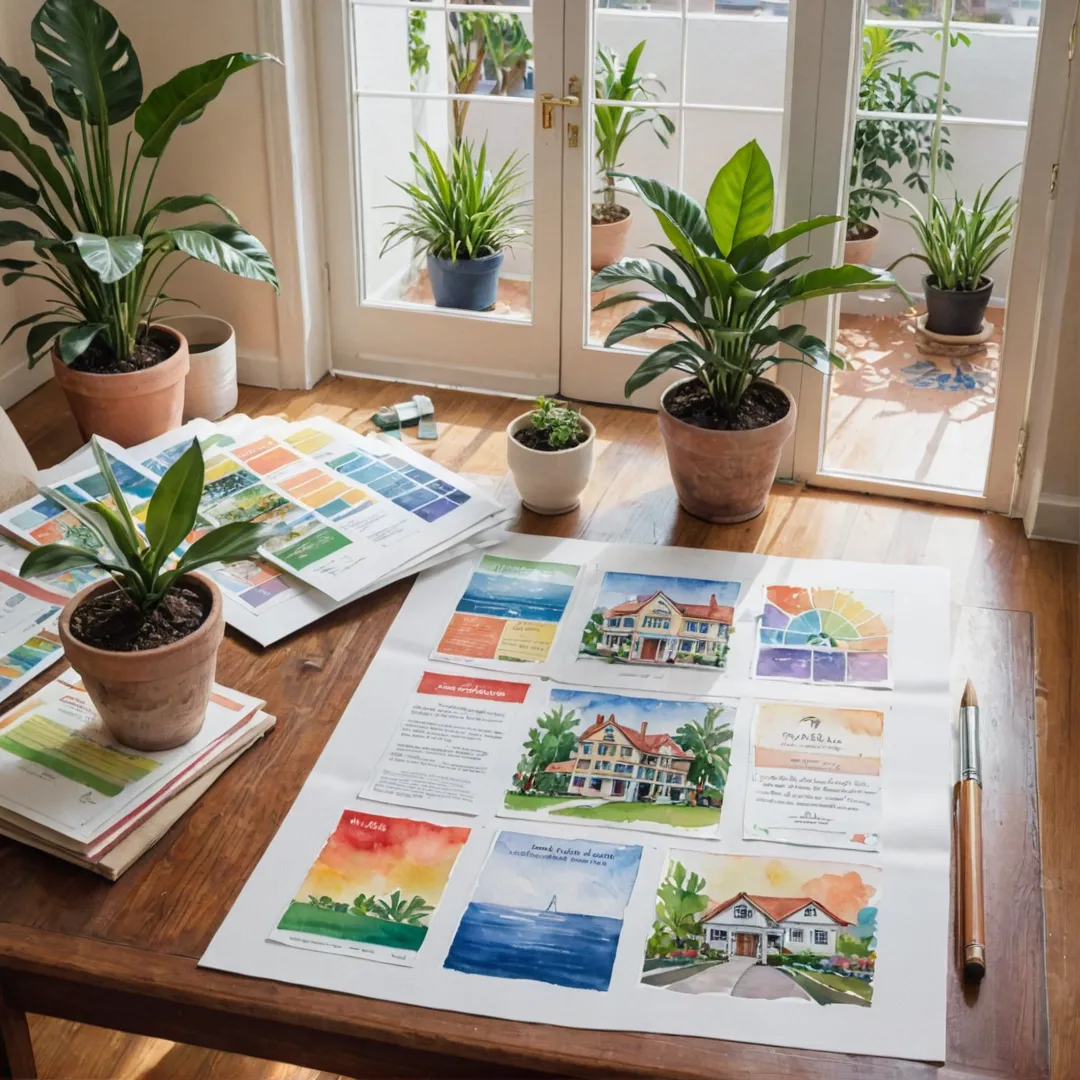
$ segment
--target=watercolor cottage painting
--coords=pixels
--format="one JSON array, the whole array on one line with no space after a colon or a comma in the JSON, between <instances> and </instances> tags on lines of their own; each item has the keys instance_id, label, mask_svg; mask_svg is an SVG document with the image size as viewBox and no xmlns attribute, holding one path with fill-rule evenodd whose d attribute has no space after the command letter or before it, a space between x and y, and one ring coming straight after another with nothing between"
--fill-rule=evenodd
<instances>
[{"instance_id":1,"label":"watercolor cottage painting","mask_svg":"<svg viewBox=\"0 0 1080 1080\"><path fill-rule=\"evenodd\" d=\"M434 656L481 659L526 663L540 663L547 659L559 624L570 600L579 570L575 565L517 560L485 555L478 564L435 651Z\"/></svg>"},{"instance_id":2,"label":"watercolor cottage painting","mask_svg":"<svg viewBox=\"0 0 1080 1080\"><path fill-rule=\"evenodd\" d=\"M623 917L637 874L642 850L639 846L605 844L583 839L551 837L504 831L497 836L444 963L445 969L509 979L526 979L572 988L603 991L608 990L623 923Z\"/></svg>"},{"instance_id":3,"label":"watercolor cottage painting","mask_svg":"<svg viewBox=\"0 0 1080 1080\"><path fill-rule=\"evenodd\" d=\"M300 947L359 956L402 965L411 965L427 934L429 921L440 900L454 864L471 831L467 828L440 826L423 821L345 811L269 939Z\"/></svg>"},{"instance_id":4,"label":"watercolor cottage painting","mask_svg":"<svg viewBox=\"0 0 1080 1080\"><path fill-rule=\"evenodd\" d=\"M758 650L755 668L756 677L785 679L817 683L889 687L891 683L890 649L893 619L893 596L892 592L773 585L766 587L764 610L758 629Z\"/></svg>"},{"instance_id":5,"label":"watercolor cottage painting","mask_svg":"<svg viewBox=\"0 0 1080 1080\"><path fill-rule=\"evenodd\" d=\"M684 850L672 850L657 894L654 925L646 944L642 984L684 994L714 994L761 999L797 999L823 1005L840 1004L870 1006L877 955L876 925L880 872L877 868L822 862L723 855Z\"/></svg>"},{"instance_id":6,"label":"watercolor cottage painting","mask_svg":"<svg viewBox=\"0 0 1080 1080\"><path fill-rule=\"evenodd\" d=\"M740 590L739 583L689 578L608 572L603 577L592 612L583 630L578 659L597 659L616 664L704 666L721 670L725 667L734 620L734 606Z\"/></svg>"},{"instance_id":7,"label":"watercolor cottage painting","mask_svg":"<svg viewBox=\"0 0 1080 1080\"><path fill-rule=\"evenodd\" d=\"M678 700L561 688L550 691L547 709L530 728L511 783L504 796L503 816L539 815L657 831L718 829L729 767L735 702Z\"/></svg>"}]
</instances>

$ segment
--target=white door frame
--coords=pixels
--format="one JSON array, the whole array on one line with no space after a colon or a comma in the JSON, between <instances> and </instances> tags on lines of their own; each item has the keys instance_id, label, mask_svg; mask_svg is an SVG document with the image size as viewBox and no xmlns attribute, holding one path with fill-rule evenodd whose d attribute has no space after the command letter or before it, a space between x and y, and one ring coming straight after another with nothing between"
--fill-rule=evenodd
<instances>
[{"instance_id":1,"label":"white door frame","mask_svg":"<svg viewBox=\"0 0 1080 1080\"><path fill-rule=\"evenodd\" d=\"M316 25L327 262L330 291L330 332L334 374L379 376L435 385L473 387L529 396L558 390L559 351L562 193L561 169L563 121L545 131L540 124L539 94L563 94L563 0L545 0L532 6L535 77L534 143L527 166L533 170L533 284L531 320L415 306L363 298L361 194L352 23L355 0L319 0ZM507 121L527 106L493 98L508 112ZM363 7L403 8L392 0L366 0ZM430 100L450 100L451 95L440 90L423 96ZM452 2L448 10L476 10ZM432 15L444 9L423 5Z\"/></svg>"},{"instance_id":2,"label":"white door frame","mask_svg":"<svg viewBox=\"0 0 1080 1080\"><path fill-rule=\"evenodd\" d=\"M1072 4L1045 2L1043 13L1023 166L1019 210L1013 242L1013 262L1007 294L1008 323L1003 343L990 460L983 495L911 482L894 481L822 470L829 391L824 376L804 368L799 373L799 420L794 441L794 478L817 486L921 500L1009 513L1014 505L1018 455L1031 378L1042 289L1062 289L1065 283L1041 280L1047 215L1051 205L1050 188L1051 170L1059 155L1068 80L1068 40L1074 17ZM817 108L819 119L815 144L815 190L820 176L824 191L836 182L837 165L842 165L839 190L844 192L851 149L850 128L861 37L860 0L830 6L830 18L851 18L851 27L834 26L823 38L822 67L828 72L848 71L847 85L839 78L823 78ZM835 328L839 309L835 297L826 302L829 309L825 326ZM838 227L832 257L838 256L841 231ZM813 213L831 213L837 210L815 206Z\"/></svg>"}]
</instances>

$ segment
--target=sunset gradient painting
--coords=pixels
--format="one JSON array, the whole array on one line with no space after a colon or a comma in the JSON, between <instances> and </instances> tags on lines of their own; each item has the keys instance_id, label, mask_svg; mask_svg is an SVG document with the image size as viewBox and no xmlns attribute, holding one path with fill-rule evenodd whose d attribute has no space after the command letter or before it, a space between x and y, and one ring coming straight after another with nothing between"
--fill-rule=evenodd
<instances>
[{"instance_id":1,"label":"sunset gradient painting","mask_svg":"<svg viewBox=\"0 0 1080 1080\"><path fill-rule=\"evenodd\" d=\"M426 937L429 921L438 906L455 862L471 831L467 828L435 825L430 822L345 810L270 939L304 948L362 956L391 963L410 964Z\"/></svg>"}]
</instances>

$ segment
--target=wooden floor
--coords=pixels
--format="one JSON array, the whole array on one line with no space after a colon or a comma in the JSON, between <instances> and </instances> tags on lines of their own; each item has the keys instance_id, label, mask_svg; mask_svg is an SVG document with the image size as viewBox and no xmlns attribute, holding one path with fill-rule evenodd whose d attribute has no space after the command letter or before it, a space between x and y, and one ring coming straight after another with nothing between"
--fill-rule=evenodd
<instances>
[{"instance_id":1,"label":"wooden floor","mask_svg":"<svg viewBox=\"0 0 1080 1080\"><path fill-rule=\"evenodd\" d=\"M1077 548L1026 539L1018 522L972 512L777 485L766 512L754 521L724 528L718 547L775 554L945 566L952 572L952 603L1030 611L1036 615L1039 761L1053 1075L1058 1080L1080 1078L1080 720L1080 684L1077 645ZM593 538L662 544L670 542L678 511L654 419L650 415L626 409L587 408L598 430L596 471L579 511L563 519L567 535L587 518ZM32 1031L42 1077L61 1079L108 1077L123 1080L181 1080L217 1076L238 1080L303 1080L324 1074L34 1017ZM449 468L500 476L505 470L504 427L524 409L520 401L446 390L423 390L434 399L440 435L437 443L412 443ZM252 414L278 413L292 420L318 414L363 429L376 406L407 399L417 388L366 380L328 378L306 393L241 388L239 410ZM49 383L9 411L40 466L55 464L79 445L79 437L59 391ZM519 526L528 531L527 513Z\"/></svg>"}]
</instances>

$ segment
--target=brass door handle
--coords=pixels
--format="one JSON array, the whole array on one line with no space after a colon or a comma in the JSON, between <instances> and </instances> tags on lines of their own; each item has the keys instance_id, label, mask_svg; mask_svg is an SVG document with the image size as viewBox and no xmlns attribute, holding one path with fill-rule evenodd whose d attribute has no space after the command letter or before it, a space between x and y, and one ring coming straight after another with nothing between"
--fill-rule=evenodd
<instances>
[{"instance_id":1,"label":"brass door handle","mask_svg":"<svg viewBox=\"0 0 1080 1080\"><path fill-rule=\"evenodd\" d=\"M577 107L581 104L578 95L571 94L561 97L556 97L549 93L541 93L539 97L542 113L542 127L549 130L553 125L554 106Z\"/></svg>"}]
</instances>

